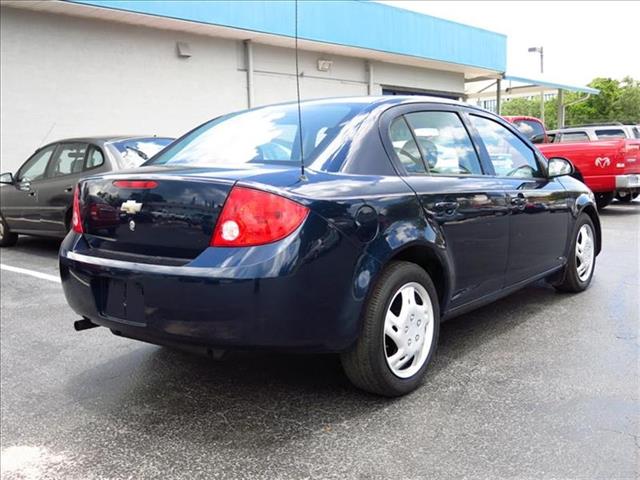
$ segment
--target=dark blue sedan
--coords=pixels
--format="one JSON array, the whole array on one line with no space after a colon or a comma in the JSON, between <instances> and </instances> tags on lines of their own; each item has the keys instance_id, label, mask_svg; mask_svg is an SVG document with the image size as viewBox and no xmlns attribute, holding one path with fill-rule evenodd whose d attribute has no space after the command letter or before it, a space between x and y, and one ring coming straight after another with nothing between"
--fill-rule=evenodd
<instances>
[{"instance_id":1,"label":"dark blue sedan","mask_svg":"<svg viewBox=\"0 0 640 480\"><path fill-rule=\"evenodd\" d=\"M77 185L71 231L60 249L60 269L67 302L84 319L76 322L77 330L102 325L118 335L159 344L200 346L216 351L238 348L261 348L340 353L346 374L359 388L389 396L405 394L418 386L436 348L440 322L495 300L537 280L546 279L560 290L578 292L589 287L601 244L600 224L592 192L572 176L572 165L564 159L547 160L517 130L497 116L465 104L433 98L394 97L317 100L276 105L221 116L191 131L137 170L90 177Z\"/></svg>"}]
</instances>

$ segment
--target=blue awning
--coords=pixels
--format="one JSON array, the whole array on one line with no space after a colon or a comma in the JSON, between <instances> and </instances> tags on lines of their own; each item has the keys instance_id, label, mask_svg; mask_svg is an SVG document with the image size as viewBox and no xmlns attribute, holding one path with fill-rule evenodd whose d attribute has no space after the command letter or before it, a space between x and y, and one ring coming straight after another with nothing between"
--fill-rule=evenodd
<instances>
[{"instance_id":1,"label":"blue awning","mask_svg":"<svg viewBox=\"0 0 640 480\"><path fill-rule=\"evenodd\" d=\"M353 47L478 68L500 73L506 70L506 35L371 1L347 0L336 1L302 0L298 2L298 34L300 39L323 43ZM291 0L197 1L65 0L70 3L198 23L232 28L288 37L293 37L295 28L295 2Z\"/></svg>"},{"instance_id":2,"label":"blue awning","mask_svg":"<svg viewBox=\"0 0 640 480\"><path fill-rule=\"evenodd\" d=\"M546 80L534 79L509 75L505 75L504 80L512 81L522 83L527 85L531 85L568 91L592 94L598 94L601 92L597 89L585 86L575 86L546 81Z\"/></svg>"}]
</instances>

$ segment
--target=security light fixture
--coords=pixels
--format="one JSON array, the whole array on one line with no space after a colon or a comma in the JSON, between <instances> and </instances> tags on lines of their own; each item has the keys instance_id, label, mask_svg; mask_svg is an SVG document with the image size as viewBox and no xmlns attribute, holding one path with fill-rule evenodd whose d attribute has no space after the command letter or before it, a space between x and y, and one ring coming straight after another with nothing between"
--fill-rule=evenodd
<instances>
[{"instance_id":1,"label":"security light fixture","mask_svg":"<svg viewBox=\"0 0 640 480\"><path fill-rule=\"evenodd\" d=\"M323 72L327 72L331 69L333 62L334 61L323 59L318 59L317 64L317 68L318 70Z\"/></svg>"},{"instance_id":2,"label":"security light fixture","mask_svg":"<svg viewBox=\"0 0 640 480\"><path fill-rule=\"evenodd\" d=\"M185 42L177 42L176 47L178 57L184 58L188 58L192 56L191 49L189 44Z\"/></svg>"}]
</instances>

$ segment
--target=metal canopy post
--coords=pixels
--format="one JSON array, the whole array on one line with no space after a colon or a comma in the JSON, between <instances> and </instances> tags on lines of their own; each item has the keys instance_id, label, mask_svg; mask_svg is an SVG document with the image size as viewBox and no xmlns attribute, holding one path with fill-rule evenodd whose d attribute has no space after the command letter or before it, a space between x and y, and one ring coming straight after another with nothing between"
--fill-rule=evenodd
<instances>
[{"instance_id":1,"label":"metal canopy post","mask_svg":"<svg viewBox=\"0 0 640 480\"><path fill-rule=\"evenodd\" d=\"M565 113L564 96L564 92L562 89L558 89L557 104L557 128L564 128L565 120Z\"/></svg>"},{"instance_id":2,"label":"metal canopy post","mask_svg":"<svg viewBox=\"0 0 640 480\"><path fill-rule=\"evenodd\" d=\"M496 114L499 115L501 114L501 80L499 77L496 81Z\"/></svg>"}]
</instances>

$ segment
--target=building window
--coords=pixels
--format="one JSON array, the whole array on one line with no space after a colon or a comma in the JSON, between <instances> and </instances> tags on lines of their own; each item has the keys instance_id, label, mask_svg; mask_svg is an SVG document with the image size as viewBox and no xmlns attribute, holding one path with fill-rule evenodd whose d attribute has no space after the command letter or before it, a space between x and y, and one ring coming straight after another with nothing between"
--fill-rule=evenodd
<instances>
[{"instance_id":1,"label":"building window","mask_svg":"<svg viewBox=\"0 0 640 480\"><path fill-rule=\"evenodd\" d=\"M482 106L483 108L492 112L496 112L497 104L497 100L493 99L489 100L484 100Z\"/></svg>"}]
</instances>

